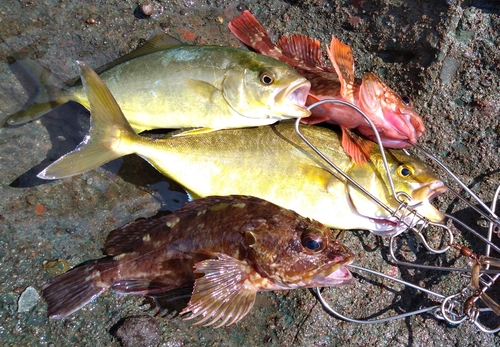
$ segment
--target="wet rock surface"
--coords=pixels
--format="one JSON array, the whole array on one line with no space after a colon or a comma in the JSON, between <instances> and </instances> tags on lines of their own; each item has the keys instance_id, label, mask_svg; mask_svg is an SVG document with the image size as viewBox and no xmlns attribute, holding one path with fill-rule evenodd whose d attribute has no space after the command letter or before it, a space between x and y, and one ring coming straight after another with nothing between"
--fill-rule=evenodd
<instances>
[{"instance_id":1,"label":"wet rock surface","mask_svg":"<svg viewBox=\"0 0 500 347\"><path fill-rule=\"evenodd\" d=\"M333 34L352 47L358 78L366 71L373 71L395 90L411 97L428 130L419 142L447 165L480 197L489 204L500 181L499 147L500 125L500 8L496 1L327 1L154 1L151 16L136 16L137 1L56 0L26 1L6 0L0 10L0 123L26 103L35 91L8 61L13 52L26 53L67 81L79 74L75 60L81 60L96 68L136 48L155 30L162 30L188 43L242 46L227 30L227 23L245 9L250 9L275 39L284 34L301 33L319 39L325 48ZM0 128L0 341L7 346L114 346L127 345L119 330L129 338L136 336L124 324L136 328L145 322L152 330L140 329L139 335L148 335L152 345L171 346L324 346L344 345L357 346L427 346L450 345L468 346L499 345L499 336L482 333L469 321L454 327L428 313L381 324L367 326L343 321L329 316L308 290L259 294L256 306L244 319L233 326L217 329L194 326L178 317L153 319L154 309L140 297L106 294L61 322L46 318L46 304L40 298L26 310L18 310L18 302L29 287L41 294L42 285L54 276L46 263L66 261L70 266L102 256L103 241L110 231L135 219L175 210L188 199L179 186L160 175L141 158L129 156L82 175L52 182L37 179L36 174L57 158L76 147L88 130L88 112L78 104L68 103L27 125ZM353 286L323 290L325 299L344 315L358 318L394 315L441 303L440 299L360 272ZM467 286L467 280L457 274L419 270L396 265L390 260L388 242L363 231L346 231L341 238L357 255L357 264L400 277L444 295L455 294ZM486 227L475 213L450 194L435 201L441 210L453 214L484 234ZM428 255L411 234L400 241L418 254L419 262L467 266L467 261L451 251L443 255ZM456 242L472 244L476 251L484 252L484 247L466 231L456 233ZM439 233L430 231L430 237L438 239ZM118 322L125 323L114 333Z\"/></svg>"},{"instance_id":2,"label":"wet rock surface","mask_svg":"<svg viewBox=\"0 0 500 347\"><path fill-rule=\"evenodd\" d=\"M116 327L116 331L114 334L120 341L124 347L149 347L158 346L160 339L160 330L157 322L153 317L147 316L140 316L136 317L129 317L118 323L118 327Z\"/></svg>"}]
</instances>

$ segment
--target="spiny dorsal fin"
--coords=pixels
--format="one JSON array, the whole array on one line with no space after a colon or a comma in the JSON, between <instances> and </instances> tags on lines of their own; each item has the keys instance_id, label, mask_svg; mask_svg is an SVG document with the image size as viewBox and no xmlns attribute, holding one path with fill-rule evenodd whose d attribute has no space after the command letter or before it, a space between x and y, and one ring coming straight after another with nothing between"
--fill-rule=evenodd
<instances>
[{"instance_id":1,"label":"spiny dorsal fin","mask_svg":"<svg viewBox=\"0 0 500 347\"><path fill-rule=\"evenodd\" d=\"M154 31L150 36L146 43L133 51L125 55L120 57L113 61L102 66L95 70L98 75L105 71L113 67L138 57L150 54L156 52L171 48L176 46L183 45L182 42L167 34L163 32Z\"/></svg>"},{"instance_id":2,"label":"spiny dorsal fin","mask_svg":"<svg viewBox=\"0 0 500 347\"><path fill-rule=\"evenodd\" d=\"M327 50L328 55L332 63L341 83L341 96L347 101L353 103L354 99L354 84L355 80L354 69L354 59L350 47L339 40L332 35L332 39L330 47Z\"/></svg>"},{"instance_id":3,"label":"spiny dorsal fin","mask_svg":"<svg viewBox=\"0 0 500 347\"><path fill-rule=\"evenodd\" d=\"M302 35L291 35L288 37L284 36L279 39L276 44L284 53L292 57L295 57L300 59L312 66L323 67L324 64L322 56L321 44L318 40L310 38L306 36Z\"/></svg>"},{"instance_id":4,"label":"spiny dorsal fin","mask_svg":"<svg viewBox=\"0 0 500 347\"><path fill-rule=\"evenodd\" d=\"M233 35L246 45L252 48L259 53L267 55L277 59L282 54L281 50L277 48L271 40L267 32L250 11L246 10L239 16L231 20L228 26Z\"/></svg>"}]
</instances>

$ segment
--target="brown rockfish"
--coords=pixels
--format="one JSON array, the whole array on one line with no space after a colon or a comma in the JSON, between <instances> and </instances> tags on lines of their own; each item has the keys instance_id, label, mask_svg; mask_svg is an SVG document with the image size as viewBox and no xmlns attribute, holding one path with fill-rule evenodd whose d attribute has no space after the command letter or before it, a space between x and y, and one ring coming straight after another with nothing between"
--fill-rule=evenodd
<instances>
[{"instance_id":1,"label":"brown rockfish","mask_svg":"<svg viewBox=\"0 0 500 347\"><path fill-rule=\"evenodd\" d=\"M384 146L391 148L406 148L414 145L425 129L422 119L414 110L410 99L399 95L372 73L365 73L361 80L355 79L354 60L350 47L333 36L327 52L334 69L323 63L322 53L319 41L303 35L282 36L275 45L264 28L249 11L244 11L241 15L230 22L229 29L238 39L258 52L282 61L292 66L312 83L307 105L325 99L338 99L347 101L359 107L375 125ZM359 140L350 130L354 129L371 140L376 141L374 131L361 114L349 107L333 103L326 103L312 108L312 115L303 122L313 124L325 121L340 125L342 129L342 144L345 151L359 163L365 162L369 154L371 143Z\"/></svg>"},{"instance_id":2,"label":"brown rockfish","mask_svg":"<svg viewBox=\"0 0 500 347\"><path fill-rule=\"evenodd\" d=\"M80 63L84 85L88 93L91 107L91 130L78 147L43 170L37 177L45 179L55 179L79 174L127 154L136 153L144 158L161 172L184 186L194 198L215 195L249 195L261 198L297 212L333 228L370 230L382 236L391 236L406 230L408 225L412 226L418 221L411 215L401 216L407 224L400 223L399 216L395 216L344 179L330 167L297 136L293 123L281 122L275 125L254 128L232 129L199 135L154 139L137 135L127 122L109 91L97 74L84 64ZM338 132L316 126L304 126L302 132L316 147L342 170L385 205L396 211L400 205L390 190L379 147L374 145L369 161L361 166L352 162L342 149ZM429 202L436 196L446 191L444 184L424 163L398 150L386 150L389 170L396 192L404 193L409 205L421 215L433 222L441 222L445 216Z\"/></svg>"},{"instance_id":3,"label":"brown rockfish","mask_svg":"<svg viewBox=\"0 0 500 347\"><path fill-rule=\"evenodd\" d=\"M99 74L113 94L130 124L138 132L150 129L197 128L183 133L185 135L222 129L271 124L281 119L307 117L310 113L304 106L310 86L309 82L291 67L277 60L255 53L229 47L202 45L186 45L163 33L155 36L141 48L99 69ZM20 64L26 68L39 83L39 94L31 106L11 116L7 122L12 125L38 118L52 108L70 101L76 101L89 109L89 101L81 84L71 86L64 83L48 70L23 57L17 57Z\"/></svg>"},{"instance_id":4,"label":"brown rockfish","mask_svg":"<svg viewBox=\"0 0 500 347\"><path fill-rule=\"evenodd\" d=\"M190 313L187 319L202 317L196 324L223 326L232 324L243 318L253 306L257 292L340 285L351 283L352 276L345 266L353 261L353 255L344 245L334 240L330 229L316 221L305 218L290 210L285 209L259 198L235 195L231 196L213 196L190 202L172 214L156 219L138 221L111 232L105 244L105 251L109 257L87 262L53 279L43 290L43 295L48 304L48 313L51 318L63 318L76 311L108 289L124 294L156 295L170 290L194 285L190 301L181 313Z\"/></svg>"}]
</instances>

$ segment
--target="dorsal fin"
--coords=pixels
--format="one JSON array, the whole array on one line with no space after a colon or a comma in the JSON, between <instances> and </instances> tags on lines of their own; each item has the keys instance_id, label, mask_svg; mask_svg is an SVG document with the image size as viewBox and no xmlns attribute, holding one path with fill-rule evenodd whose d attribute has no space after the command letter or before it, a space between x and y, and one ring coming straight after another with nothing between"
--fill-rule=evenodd
<instances>
[{"instance_id":1,"label":"dorsal fin","mask_svg":"<svg viewBox=\"0 0 500 347\"><path fill-rule=\"evenodd\" d=\"M177 46L184 45L181 41L163 32L159 31L154 31L146 42L145 44L127 54L116 59L94 70L98 74L118 65L131 60L135 58L156 52ZM66 81L67 84L72 85L81 84L81 79L78 77Z\"/></svg>"},{"instance_id":2,"label":"dorsal fin","mask_svg":"<svg viewBox=\"0 0 500 347\"><path fill-rule=\"evenodd\" d=\"M352 103L354 102L354 84L355 80L354 69L354 59L350 47L339 40L332 35L332 40L329 48L327 48L327 52L341 83L341 88L340 93L343 99Z\"/></svg>"},{"instance_id":3,"label":"dorsal fin","mask_svg":"<svg viewBox=\"0 0 500 347\"><path fill-rule=\"evenodd\" d=\"M99 74L106 70L125 62L141 56L142 56L184 44L182 42L167 34L163 32L155 31L150 36L146 43L133 51L95 70Z\"/></svg>"},{"instance_id":4,"label":"dorsal fin","mask_svg":"<svg viewBox=\"0 0 500 347\"><path fill-rule=\"evenodd\" d=\"M108 255L113 256L125 253L130 252L139 245L137 243L144 235L149 233L155 226L167 222L159 218L153 219L143 219L135 221L123 227L112 230L106 240L104 245L105 253Z\"/></svg>"},{"instance_id":5,"label":"dorsal fin","mask_svg":"<svg viewBox=\"0 0 500 347\"><path fill-rule=\"evenodd\" d=\"M241 15L231 20L229 24L229 29L239 40L259 53L278 59L282 54L281 50L274 45L265 29L253 15L249 10L245 10Z\"/></svg>"},{"instance_id":6,"label":"dorsal fin","mask_svg":"<svg viewBox=\"0 0 500 347\"><path fill-rule=\"evenodd\" d=\"M284 36L279 39L276 44L283 52L283 53L292 57L300 59L312 66L324 67L322 55L321 45L319 41L308 37L303 35L294 34L289 36Z\"/></svg>"}]
</instances>

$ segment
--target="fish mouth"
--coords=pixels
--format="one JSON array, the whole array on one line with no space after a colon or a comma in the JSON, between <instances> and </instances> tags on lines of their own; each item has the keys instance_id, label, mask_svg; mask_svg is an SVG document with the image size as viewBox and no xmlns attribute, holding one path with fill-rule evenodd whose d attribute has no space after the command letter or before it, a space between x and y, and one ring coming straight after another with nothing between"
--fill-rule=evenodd
<instances>
[{"instance_id":1,"label":"fish mouth","mask_svg":"<svg viewBox=\"0 0 500 347\"><path fill-rule=\"evenodd\" d=\"M444 221L445 217L444 213L438 210L433 206L430 203L434 198L446 192L448 189L442 181L438 180L429 184L417 189L412 192L412 196L414 199L422 201L421 203L413 207L417 213L426 218L431 222L436 223L440 223Z\"/></svg>"},{"instance_id":2,"label":"fish mouth","mask_svg":"<svg viewBox=\"0 0 500 347\"><path fill-rule=\"evenodd\" d=\"M366 73L363 78L360 94L361 94L362 107L368 114L373 113L378 113L379 117L372 119L377 127L381 128L380 136L384 145L391 148L406 148L416 143L418 138L423 134L425 127L421 118L411 107L404 104L400 96L375 75L371 73ZM372 133L373 131L367 126L363 126L358 129L371 139L376 141L376 137Z\"/></svg>"},{"instance_id":3,"label":"fish mouth","mask_svg":"<svg viewBox=\"0 0 500 347\"><path fill-rule=\"evenodd\" d=\"M415 211L421 216L434 223L441 223L445 219L445 215L430 203L434 198L446 192L448 189L442 181L438 180L423 186L413 191L411 197L420 202L413 205L409 202L409 208ZM376 228L370 231L378 236L387 237L395 236L418 224L423 223L422 219L416 217L411 213L401 217L393 216L382 218L369 218L370 222L376 226Z\"/></svg>"},{"instance_id":4,"label":"fish mouth","mask_svg":"<svg viewBox=\"0 0 500 347\"><path fill-rule=\"evenodd\" d=\"M329 275L323 278L322 283L323 286L334 286L351 284L353 279L352 273L348 270L347 266L343 265ZM352 261L348 263L352 263Z\"/></svg>"},{"instance_id":5,"label":"fish mouth","mask_svg":"<svg viewBox=\"0 0 500 347\"><path fill-rule=\"evenodd\" d=\"M442 181L437 180L429 184L425 185L421 187L412 191L412 198L419 201L423 201L427 200L430 201L439 195L445 193L448 189Z\"/></svg>"},{"instance_id":6,"label":"fish mouth","mask_svg":"<svg viewBox=\"0 0 500 347\"><path fill-rule=\"evenodd\" d=\"M280 105L283 109L284 118L299 118L308 117L311 113L305 106L306 102L311 86L310 82L304 78L301 78L290 84L276 94L274 100L276 105Z\"/></svg>"},{"instance_id":7,"label":"fish mouth","mask_svg":"<svg viewBox=\"0 0 500 347\"><path fill-rule=\"evenodd\" d=\"M348 270L347 266L353 262L354 258L353 256L350 256L341 263L337 263L332 266L328 264L321 268L321 269L308 286L309 287L320 287L335 286L351 284L353 279L351 272Z\"/></svg>"}]
</instances>

